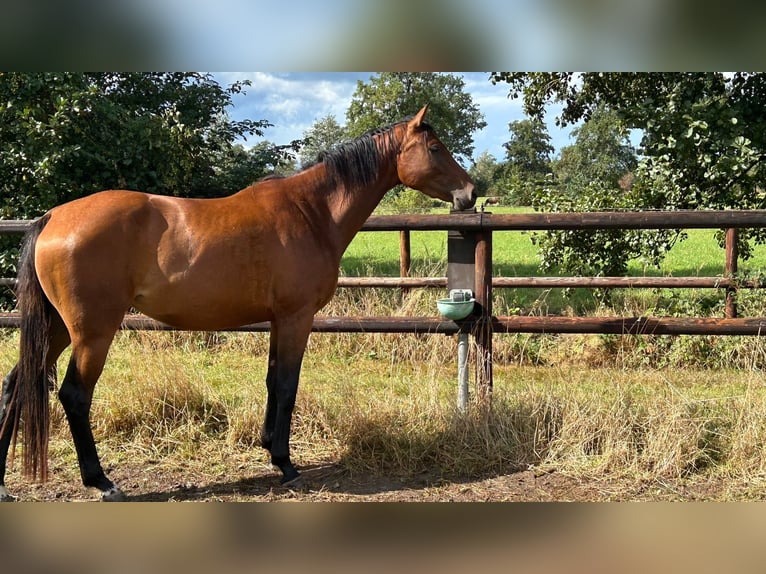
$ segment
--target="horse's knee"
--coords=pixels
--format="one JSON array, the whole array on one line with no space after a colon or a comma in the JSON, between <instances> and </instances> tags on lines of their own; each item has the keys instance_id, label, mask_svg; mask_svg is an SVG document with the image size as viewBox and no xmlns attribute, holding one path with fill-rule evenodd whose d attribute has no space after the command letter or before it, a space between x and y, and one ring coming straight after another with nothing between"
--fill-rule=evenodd
<instances>
[{"instance_id":1,"label":"horse's knee","mask_svg":"<svg viewBox=\"0 0 766 574\"><path fill-rule=\"evenodd\" d=\"M61 386L58 393L58 397L67 415L79 417L88 416L90 405L90 401L83 389L76 385L66 381Z\"/></svg>"}]
</instances>

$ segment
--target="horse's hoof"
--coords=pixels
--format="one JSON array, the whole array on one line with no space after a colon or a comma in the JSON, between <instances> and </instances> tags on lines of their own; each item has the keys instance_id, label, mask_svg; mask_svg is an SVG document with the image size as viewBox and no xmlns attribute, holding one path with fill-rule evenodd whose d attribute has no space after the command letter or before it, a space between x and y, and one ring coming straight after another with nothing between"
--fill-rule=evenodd
<instances>
[{"instance_id":1,"label":"horse's hoof","mask_svg":"<svg viewBox=\"0 0 766 574\"><path fill-rule=\"evenodd\" d=\"M10 495L5 486L0 486L0 503L3 502L15 502L17 499L17 497Z\"/></svg>"},{"instance_id":2,"label":"horse's hoof","mask_svg":"<svg viewBox=\"0 0 766 574\"><path fill-rule=\"evenodd\" d=\"M299 475L289 480L282 479L281 484L284 488L295 491L304 491L308 489L307 485L303 479L302 475Z\"/></svg>"},{"instance_id":3,"label":"horse's hoof","mask_svg":"<svg viewBox=\"0 0 766 574\"><path fill-rule=\"evenodd\" d=\"M118 487L114 487L102 493L101 502L127 502L127 497Z\"/></svg>"}]
</instances>

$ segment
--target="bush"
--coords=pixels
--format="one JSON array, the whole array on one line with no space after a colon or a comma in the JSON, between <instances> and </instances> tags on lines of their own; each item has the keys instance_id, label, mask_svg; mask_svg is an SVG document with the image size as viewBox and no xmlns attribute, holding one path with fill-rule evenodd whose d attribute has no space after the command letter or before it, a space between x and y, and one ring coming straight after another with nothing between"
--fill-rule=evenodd
<instances>
[{"instance_id":1,"label":"bush","mask_svg":"<svg viewBox=\"0 0 766 574\"><path fill-rule=\"evenodd\" d=\"M445 205L442 201L432 198L416 190L409 188L405 188L397 193L391 191L391 197L385 197L385 207L389 210L395 213L413 213L424 212L435 207L439 207Z\"/></svg>"}]
</instances>

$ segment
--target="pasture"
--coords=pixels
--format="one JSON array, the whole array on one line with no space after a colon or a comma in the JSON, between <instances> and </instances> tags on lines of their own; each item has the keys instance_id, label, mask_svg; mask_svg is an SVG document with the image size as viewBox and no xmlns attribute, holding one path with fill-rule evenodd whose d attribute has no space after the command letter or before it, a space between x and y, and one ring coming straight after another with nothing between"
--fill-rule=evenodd
<instances>
[{"instance_id":1,"label":"pasture","mask_svg":"<svg viewBox=\"0 0 766 574\"><path fill-rule=\"evenodd\" d=\"M293 457L309 483L308 492L284 490L258 441L266 397L264 382L269 339L266 334L120 332L97 390L91 418L104 465L136 500L616 500L762 500L766 491L766 379L763 375L766 353L759 339L752 337L628 337L585 335L500 335L495 338L495 388L492 413L476 408L463 415L455 407L455 340L447 336L312 334L306 355L293 425ZM38 486L18 477L19 465L8 473L16 491L24 500L91 499L94 494L79 486L76 456L61 407L53 400L50 482ZM404 296L396 290L340 290L325 312L332 314L431 315L439 290L413 290ZM346 275L394 275L398 273L398 233L361 233L353 241L341 262ZM524 292L497 289L495 312L604 312L603 303L585 293ZM724 295L709 291L673 293L616 292L610 311L706 309L715 314ZM708 231L700 230L675 247L660 273L718 275L723 267L723 253ZM526 233L495 233L494 256L497 275L538 275L535 251ZM412 276L443 275L446 258L445 232L412 233ZM7 372L16 360L18 333L0 332L0 371ZM755 258L739 267L756 273L765 266L766 252L758 247ZM750 315L762 307L757 291L742 297Z\"/></svg>"},{"instance_id":2,"label":"pasture","mask_svg":"<svg viewBox=\"0 0 766 574\"><path fill-rule=\"evenodd\" d=\"M687 239L679 240L667 256L659 269L636 259L628 263L628 274L634 276L720 276L724 274L724 251L718 244L711 229L686 230ZM585 315L594 313L603 304L600 295L588 289L496 289L494 309L495 314L536 313ZM723 292L707 289L655 289L633 290L615 289L610 303L615 313L642 313L672 314L676 310L663 307L684 307L688 311L697 304L704 306L702 315L715 313L718 305L723 310ZM399 241L397 232L363 233L357 235L348 248L342 260L341 273L349 276L399 275ZM520 277L561 274L556 270L544 274L540 269L540 260L530 232L503 231L493 233L493 276ZM441 231L411 231L412 276L445 276L447 258L446 233ZM739 262L739 274L757 277L766 272L766 245L755 245L752 259ZM757 316L763 314L757 309L760 296L743 291L740 295L743 305L743 315ZM491 211L498 214L521 212L525 209L492 206ZM433 213L447 213L443 208Z\"/></svg>"}]
</instances>

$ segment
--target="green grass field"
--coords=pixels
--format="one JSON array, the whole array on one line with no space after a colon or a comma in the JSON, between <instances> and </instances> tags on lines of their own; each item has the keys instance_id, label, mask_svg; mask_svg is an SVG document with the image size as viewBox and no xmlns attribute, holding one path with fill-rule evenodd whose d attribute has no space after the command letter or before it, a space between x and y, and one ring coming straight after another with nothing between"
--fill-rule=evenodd
<instances>
[{"instance_id":1,"label":"green grass field","mask_svg":"<svg viewBox=\"0 0 766 574\"><path fill-rule=\"evenodd\" d=\"M715 230L695 229L687 231L688 238L678 242L668 254L660 269L645 265L639 261L632 261L629 266L629 275L715 276L724 274L724 252L714 237ZM399 236L397 232L364 232L357 235L347 250L342 262L342 270L347 275L368 275L372 273L387 275L398 274ZM531 241L532 234L527 232L504 231L493 233L493 272L499 276L538 276L542 274L536 248ZM413 275L432 273L446 274L446 233L441 231L411 232ZM754 256L749 260L740 262L740 271L758 272L766 269L766 244L754 247ZM522 208L492 207L492 213L517 213L528 211ZM446 210L434 210L433 213L446 213Z\"/></svg>"},{"instance_id":2,"label":"green grass field","mask_svg":"<svg viewBox=\"0 0 766 574\"><path fill-rule=\"evenodd\" d=\"M715 237L715 230L694 229L687 232L688 237L677 242L668 254L659 269L636 260L630 262L628 273L633 276L723 276L725 256ZM602 294L585 289L565 290L523 289L512 290L506 289L496 292L495 310L497 314L529 313L566 314L583 314L592 313L603 305ZM364 232L357 235L347 250L341 265L341 273L348 276L395 276L399 274L399 232ZM523 277L561 274L556 271L545 273L540 269L540 260L530 232L503 231L493 233L493 275ZM700 302L705 309L715 309L723 304L724 291L687 289L674 292L667 290L613 290L611 303L620 312L627 307L634 313L666 306L681 298ZM411 232L412 276L445 276L447 263L447 234L442 231ZM766 244L753 247L753 258L739 262L739 273L762 275L766 270ZM512 213L524 211L517 208L492 207L493 213ZM753 293L742 296L746 303L753 298ZM443 208L433 213L447 213Z\"/></svg>"}]
</instances>

